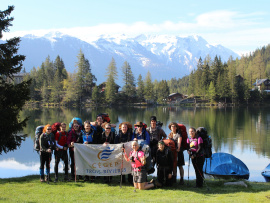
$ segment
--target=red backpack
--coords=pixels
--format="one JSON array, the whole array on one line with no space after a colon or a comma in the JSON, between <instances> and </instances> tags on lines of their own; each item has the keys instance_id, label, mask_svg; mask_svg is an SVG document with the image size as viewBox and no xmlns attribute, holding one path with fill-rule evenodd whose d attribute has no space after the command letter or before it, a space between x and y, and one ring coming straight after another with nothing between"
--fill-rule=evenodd
<instances>
[{"instance_id":1,"label":"red backpack","mask_svg":"<svg viewBox=\"0 0 270 203\"><path fill-rule=\"evenodd\" d=\"M182 150L187 150L187 138L188 138L186 129L185 125L181 124L178 123L178 125L180 132L182 136L182 140L181 145Z\"/></svg>"},{"instance_id":2,"label":"red backpack","mask_svg":"<svg viewBox=\"0 0 270 203\"><path fill-rule=\"evenodd\" d=\"M173 152L177 151L176 150L176 145L174 140L170 139L164 139L163 141L165 145L166 146Z\"/></svg>"},{"instance_id":3,"label":"red backpack","mask_svg":"<svg viewBox=\"0 0 270 203\"><path fill-rule=\"evenodd\" d=\"M55 135L57 131L61 131L60 130L61 123L59 122L54 122L56 123L52 124L52 133Z\"/></svg>"}]
</instances>

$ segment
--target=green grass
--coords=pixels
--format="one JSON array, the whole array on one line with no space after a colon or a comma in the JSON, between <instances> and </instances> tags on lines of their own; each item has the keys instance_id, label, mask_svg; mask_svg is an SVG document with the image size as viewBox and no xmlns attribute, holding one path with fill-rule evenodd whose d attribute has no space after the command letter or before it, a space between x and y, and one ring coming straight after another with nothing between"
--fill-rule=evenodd
<instances>
[{"instance_id":1,"label":"green grass","mask_svg":"<svg viewBox=\"0 0 270 203\"><path fill-rule=\"evenodd\" d=\"M61 182L48 184L39 182L39 176L27 176L27 177L4 179L0 179L0 202L270 202L270 183L252 182L245 182L249 187L235 186L224 186L224 181L216 180L206 180L209 191L205 185L203 189L196 189L192 187L195 183L194 180L190 181L189 180L190 186L186 185L188 181L186 179L184 187L178 185L170 188L154 189L142 191L137 190L134 193L134 188L128 184L124 184L121 189L118 183L119 177L115 177L110 185L103 183L103 178L97 180L93 183L89 182Z\"/></svg>"}]
</instances>

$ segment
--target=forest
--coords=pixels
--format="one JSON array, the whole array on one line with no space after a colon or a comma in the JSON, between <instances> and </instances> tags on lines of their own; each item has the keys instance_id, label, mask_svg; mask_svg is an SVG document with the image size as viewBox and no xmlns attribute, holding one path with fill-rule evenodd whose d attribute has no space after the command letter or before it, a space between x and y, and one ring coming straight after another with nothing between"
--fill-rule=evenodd
<instances>
[{"instance_id":1,"label":"forest","mask_svg":"<svg viewBox=\"0 0 270 203\"><path fill-rule=\"evenodd\" d=\"M113 57L105 72L106 82L97 85L97 78L93 75L89 61L81 50L77 56L76 70L73 74L66 71L65 64L59 55L55 60L51 60L49 55L42 63L40 67L33 67L30 73L25 76L25 80L31 79L32 83L30 87L31 97L31 102L54 103L61 105L81 105L85 104L100 105L125 104L131 104L144 102L152 104L165 104L170 93L180 93L189 97L196 97L208 102L213 103L221 102L242 104L251 102L263 102L269 99L266 93L254 90L254 84L257 79L264 79L269 78L270 72L270 45L269 45L236 59L230 58L225 63L218 55L212 60L209 55L203 59L199 58L196 69L192 70L190 75L180 78L175 77L168 81L164 80L161 81L153 80L149 71L144 79L141 74L136 79L132 72L132 68L126 60L122 65L120 75L117 71L116 63ZM115 82L120 76L124 85L121 87Z\"/></svg>"}]
</instances>

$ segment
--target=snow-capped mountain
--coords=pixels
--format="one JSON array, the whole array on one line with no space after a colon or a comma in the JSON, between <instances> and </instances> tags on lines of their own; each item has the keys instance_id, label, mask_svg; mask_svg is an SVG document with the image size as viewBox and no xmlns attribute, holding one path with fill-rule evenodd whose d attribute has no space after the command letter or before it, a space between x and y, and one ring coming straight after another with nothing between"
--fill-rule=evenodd
<instances>
[{"instance_id":1,"label":"snow-capped mountain","mask_svg":"<svg viewBox=\"0 0 270 203\"><path fill-rule=\"evenodd\" d=\"M113 56L115 60L118 70L118 84L121 84L122 77L121 72L121 67L126 60L129 63L136 79L140 73L144 77L149 70L153 80L170 79L174 77L178 78L189 74L191 70L196 69L198 59L201 57L203 59L209 54L213 60L216 55L221 56L222 61L226 61L231 55L234 58L239 57L236 53L220 45L216 46L208 44L206 40L199 36L193 36L185 37L161 35L141 35L132 38L124 35L114 36L101 36L96 40L81 40L77 38L57 32L51 32L42 37L38 37L31 35L26 35L21 38L19 53L25 55L26 59L24 62L24 66L28 72L34 67L38 68L48 55L52 61L58 55L63 59L66 69L70 72L76 71L77 56L81 48L91 65L92 71L99 83L106 81L105 72Z\"/></svg>"}]
</instances>

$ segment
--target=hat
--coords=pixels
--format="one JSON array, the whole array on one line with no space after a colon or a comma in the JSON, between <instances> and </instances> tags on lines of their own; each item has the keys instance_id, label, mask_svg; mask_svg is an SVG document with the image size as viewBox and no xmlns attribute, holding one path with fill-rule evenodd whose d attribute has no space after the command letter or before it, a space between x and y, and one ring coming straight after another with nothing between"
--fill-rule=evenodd
<instances>
[{"instance_id":1,"label":"hat","mask_svg":"<svg viewBox=\"0 0 270 203\"><path fill-rule=\"evenodd\" d=\"M139 121L133 125L136 127L137 126L143 126L143 123L140 121Z\"/></svg>"},{"instance_id":2,"label":"hat","mask_svg":"<svg viewBox=\"0 0 270 203\"><path fill-rule=\"evenodd\" d=\"M168 127L171 131L171 126L174 125L175 125L178 131L178 124L174 122L171 122L168 126Z\"/></svg>"},{"instance_id":3,"label":"hat","mask_svg":"<svg viewBox=\"0 0 270 203\"><path fill-rule=\"evenodd\" d=\"M156 116L151 116L150 121L153 121L151 120L157 121Z\"/></svg>"},{"instance_id":4,"label":"hat","mask_svg":"<svg viewBox=\"0 0 270 203\"><path fill-rule=\"evenodd\" d=\"M162 140L161 140L157 143L160 144L165 145L164 141Z\"/></svg>"}]
</instances>

